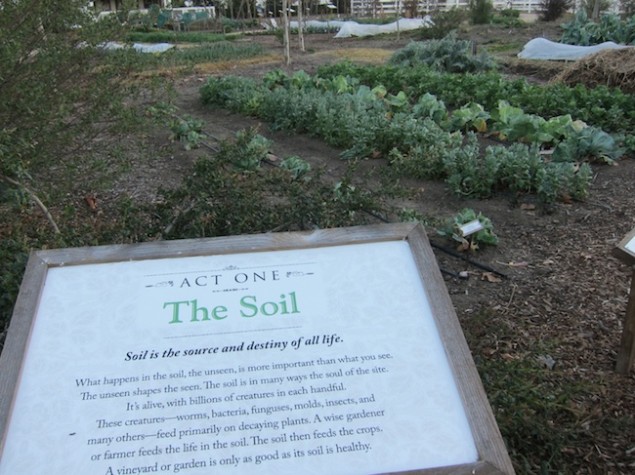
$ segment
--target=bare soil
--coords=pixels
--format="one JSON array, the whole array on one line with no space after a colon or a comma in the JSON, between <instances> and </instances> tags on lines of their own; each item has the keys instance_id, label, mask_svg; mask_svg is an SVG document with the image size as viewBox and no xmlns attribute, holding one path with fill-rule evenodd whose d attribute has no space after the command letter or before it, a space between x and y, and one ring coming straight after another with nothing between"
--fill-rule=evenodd
<instances>
[{"instance_id":1,"label":"bare soil","mask_svg":"<svg viewBox=\"0 0 635 475\"><path fill-rule=\"evenodd\" d=\"M441 251L437 252L440 267L449 274L468 271L469 279L447 277L447 286L476 359L486 358L490 361L520 361L534 365L544 372L545 380L561 386L583 384L585 389L564 403L562 411L577 419L579 439L563 449L579 460L577 473L633 473L635 466L635 375L621 376L613 373L622 330L632 270L612 256L612 250L635 225L635 160L625 159L616 166L596 166L589 198L585 202L559 203L548 214L538 208L529 196L515 203L511 196L502 195L483 201L461 199L450 192L442 182L419 182L417 199L401 203L428 216L447 218L466 206L480 211L492 220L500 242L499 246L482 249L469 257L498 272L492 272ZM261 63L234 64L230 67L207 66L195 74L178 80L176 102L181 112L203 119L210 138L225 139L246 127L259 126L260 133L275 141L273 153L280 156L298 155L319 167L324 167L335 180L345 169L337 150L314 138L269 130L265 123L201 105L198 90L208 74L231 74L258 77L275 68L291 71L302 69L312 74L319 65L346 59L365 62L383 62L390 53L406 44L411 39L335 39L330 35L306 35L306 53L292 48L292 63L288 66L283 63L281 43L273 36L256 36L243 40L262 43L270 53ZM479 45L507 39L522 43L538 35L556 38L556 25L541 25L538 29L504 30L500 29L471 32ZM514 60L516 51L502 56L510 74L528 76L530 80L545 81L567 66L559 63L535 64ZM454 247L431 231L430 239L441 246ZM369 168L386 166L380 159L364 164ZM555 420L552 429L559 430Z\"/></svg>"}]
</instances>

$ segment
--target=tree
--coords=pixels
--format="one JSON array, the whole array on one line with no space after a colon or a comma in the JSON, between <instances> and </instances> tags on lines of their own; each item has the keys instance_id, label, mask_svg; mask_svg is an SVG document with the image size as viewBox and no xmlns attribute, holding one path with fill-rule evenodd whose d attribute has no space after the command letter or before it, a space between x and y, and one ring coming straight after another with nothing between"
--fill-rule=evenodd
<instances>
[{"instance_id":1,"label":"tree","mask_svg":"<svg viewBox=\"0 0 635 475\"><path fill-rule=\"evenodd\" d=\"M563 16L572 5L572 0L542 0L539 7L540 13L540 19L543 21L554 21Z\"/></svg>"},{"instance_id":2,"label":"tree","mask_svg":"<svg viewBox=\"0 0 635 475\"><path fill-rule=\"evenodd\" d=\"M30 195L42 209L46 209L32 189L31 172L35 169L48 166L82 143L88 135L95 131L94 123L121 111L121 101L124 92L121 76L125 71L113 65L98 64L105 53L100 46L107 40L116 39L122 28L113 21L97 22L83 0L10 0L0 3L0 184L20 189Z\"/></svg>"}]
</instances>

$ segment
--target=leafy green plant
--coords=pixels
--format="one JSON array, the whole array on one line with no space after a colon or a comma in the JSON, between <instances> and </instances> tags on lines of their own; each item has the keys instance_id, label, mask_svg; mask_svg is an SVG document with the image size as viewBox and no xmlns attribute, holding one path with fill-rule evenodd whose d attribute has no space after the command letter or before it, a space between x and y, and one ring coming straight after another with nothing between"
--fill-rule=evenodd
<instances>
[{"instance_id":1,"label":"leafy green plant","mask_svg":"<svg viewBox=\"0 0 635 475\"><path fill-rule=\"evenodd\" d=\"M585 127L578 130L574 130L570 135L556 146L553 155L553 160L557 162L573 162L584 160L609 164L612 164L623 155L624 151L613 137L607 133L594 127Z\"/></svg>"},{"instance_id":2,"label":"leafy green plant","mask_svg":"<svg viewBox=\"0 0 635 475\"><path fill-rule=\"evenodd\" d=\"M499 178L502 184L508 188L511 192L518 194L535 192L537 185L536 183L538 171L544 166L544 162L536 145L530 146L523 144L513 144L509 147L488 147L487 152L496 156L500 164L499 171Z\"/></svg>"},{"instance_id":3,"label":"leafy green plant","mask_svg":"<svg viewBox=\"0 0 635 475\"><path fill-rule=\"evenodd\" d=\"M635 156L635 135L629 135L623 136L623 145L624 151L632 156Z\"/></svg>"},{"instance_id":4,"label":"leafy green plant","mask_svg":"<svg viewBox=\"0 0 635 475\"><path fill-rule=\"evenodd\" d=\"M543 201L552 202L562 196L583 196L587 185L584 173L562 178L569 169L562 168L539 175L538 170L547 166L538 153L538 145L552 145L570 137L580 138L579 131L586 125L566 115L548 119L526 113L502 100L493 118L481 105L473 103L455 110L449 118L444 104L431 94L423 94L415 105L411 106L405 93L390 94L385 86L377 85L372 89L364 84L352 92L342 90L328 79L310 77L304 74L295 82L285 75L277 74L265 79L273 90L259 97L259 107L252 112L272 123L271 127L310 133L323 138L332 145L345 148L340 157L348 160L370 157L387 157L393 174L421 178L445 179L451 190L460 195L483 198L490 196L497 190L506 188L516 193L540 192ZM243 82L226 78L222 83L215 79L204 88L204 95L236 110L244 110L242 101L250 101L255 91L263 88L254 82ZM482 154L475 135L470 132L466 140L458 129L487 131L490 126L503 139L535 144L531 147L488 147ZM600 149L601 141L594 135L587 149L600 156L611 156L612 149ZM335 75L343 80L348 90L351 83L344 75ZM577 161L586 158L582 156L571 155L571 160ZM574 153L581 153L582 148L575 148Z\"/></svg>"},{"instance_id":5,"label":"leafy green plant","mask_svg":"<svg viewBox=\"0 0 635 475\"><path fill-rule=\"evenodd\" d=\"M488 127L488 121L491 117L489 113L479 104L471 103L453 111L450 118L450 125L453 130L465 130L463 131L474 130L481 133L487 132Z\"/></svg>"},{"instance_id":6,"label":"leafy green plant","mask_svg":"<svg viewBox=\"0 0 635 475\"><path fill-rule=\"evenodd\" d=\"M190 150L198 147L200 142L206 136L202 131L204 124L203 120L196 119L190 116L188 116L181 118L174 118L171 123L170 127L173 133L172 140L177 140L183 144L185 150Z\"/></svg>"},{"instance_id":7,"label":"leafy green plant","mask_svg":"<svg viewBox=\"0 0 635 475\"><path fill-rule=\"evenodd\" d=\"M579 165L574 163L557 163L548 163L537 171L536 179L537 185L537 194L542 203L549 205L561 198L570 199L582 199L586 197L588 190L588 185L592 176L592 172L588 164Z\"/></svg>"},{"instance_id":8,"label":"leafy green plant","mask_svg":"<svg viewBox=\"0 0 635 475\"><path fill-rule=\"evenodd\" d=\"M456 74L434 71L424 66L408 68L399 68L392 66L358 66L347 63L341 63L319 68L318 77L325 80L340 75L357 79L360 83L372 87L380 83L390 92L394 94L401 90L415 101L424 94L433 94L449 108L459 108L471 102L481 104L486 110L493 111L497 108L500 100L505 100L512 106L521 108L528 114L539 115L546 119L557 116L570 114L574 121L580 120L609 132L628 132L635 129L635 95L624 93L618 89L601 86L590 88L580 85L570 87L563 84L552 84L546 85L530 84L524 80L508 80L494 72L474 74Z\"/></svg>"},{"instance_id":9,"label":"leafy green plant","mask_svg":"<svg viewBox=\"0 0 635 475\"><path fill-rule=\"evenodd\" d=\"M578 121L573 121L570 115L557 116L546 120L538 115L526 114L521 108L510 106L508 102L501 100L493 120L494 128L501 139L505 140L539 144L556 144L570 136L579 134L582 129L588 127L585 123Z\"/></svg>"},{"instance_id":10,"label":"leafy green plant","mask_svg":"<svg viewBox=\"0 0 635 475\"><path fill-rule=\"evenodd\" d=\"M466 138L466 142L462 147L449 151L443 158L444 167L447 175L446 182L452 191L459 195L483 198L491 196L498 181L498 170L501 164L495 155L489 154L481 155L477 138L471 131Z\"/></svg>"},{"instance_id":11,"label":"leafy green plant","mask_svg":"<svg viewBox=\"0 0 635 475\"><path fill-rule=\"evenodd\" d=\"M262 102L267 94L267 89L257 83L252 79L233 76L226 76L224 77L210 77L200 91L203 103L220 105L233 111L242 113L246 115L259 115Z\"/></svg>"},{"instance_id":12,"label":"leafy green plant","mask_svg":"<svg viewBox=\"0 0 635 475\"><path fill-rule=\"evenodd\" d=\"M498 245L498 238L494 232L494 228L490 219L481 213L476 213L472 208L464 208L448 220L444 226L436 230L440 235L448 237L462 244L464 250L477 250L479 245ZM481 225L483 229L465 238L461 232L461 226L472 221L478 221Z\"/></svg>"},{"instance_id":13,"label":"leafy green plant","mask_svg":"<svg viewBox=\"0 0 635 475\"><path fill-rule=\"evenodd\" d=\"M398 217L401 222L415 222L420 223L424 226L432 225L433 222L437 220L425 216L419 212L413 209L409 208L403 208L398 211Z\"/></svg>"},{"instance_id":14,"label":"leafy green plant","mask_svg":"<svg viewBox=\"0 0 635 475\"><path fill-rule=\"evenodd\" d=\"M272 142L257 133L256 128L252 128L239 131L235 134L235 140L232 142L227 141L223 142L221 149L218 155L218 159L230 163L240 170L247 171L253 171L259 168L261 163L266 157L271 147Z\"/></svg>"},{"instance_id":15,"label":"leafy green plant","mask_svg":"<svg viewBox=\"0 0 635 475\"><path fill-rule=\"evenodd\" d=\"M528 143L540 143L549 142L553 140L552 136L546 132L546 121L541 117L529 114L525 114L523 110L517 107L512 107L505 101L500 100L496 117L495 126L500 138L504 140L515 141L522 141Z\"/></svg>"},{"instance_id":16,"label":"leafy green plant","mask_svg":"<svg viewBox=\"0 0 635 475\"><path fill-rule=\"evenodd\" d=\"M438 100L437 97L427 92L426 94L422 95L412 109L412 115L417 118L428 118L438 124L442 125L446 123L449 117L447 109L443 101Z\"/></svg>"},{"instance_id":17,"label":"leafy green plant","mask_svg":"<svg viewBox=\"0 0 635 475\"><path fill-rule=\"evenodd\" d=\"M447 156L452 154L463 145L463 137L461 133L450 133L442 129L430 119L419 120L415 119L407 124L409 131L405 136L407 140L392 148L387 155L392 171L397 174L422 179L439 179L447 176L447 171L445 163ZM406 124L402 123L402 130L406 130Z\"/></svg>"},{"instance_id":18,"label":"leafy green plant","mask_svg":"<svg viewBox=\"0 0 635 475\"><path fill-rule=\"evenodd\" d=\"M608 41L624 44L635 44L635 16L622 20L617 14L609 13L603 14L597 22L590 19L590 15L583 9L578 11L572 20L562 25L563 31L561 39L562 43L586 46L593 45Z\"/></svg>"},{"instance_id":19,"label":"leafy green plant","mask_svg":"<svg viewBox=\"0 0 635 475\"><path fill-rule=\"evenodd\" d=\"M306 174L311 170L311 166L307 161L295 155L284 158L280 163L280 168L287 170L292 173L292 174L296 179Z\"/></svg>"},{"instance_id":20,"label":"leafy green plant","mask_svg":"<svg viewBox=\"0 0 635 475\"><path fill-rule=\"evenodd\" d=\"M453 33L440 40L430 40L422 42L411 42L405 47L394 53L388 63L402 67L409 67L421 65L426 65L434 70L446 72L460 73L493 70L496 66L493 58L483 51L478 55L472 54L472 43L467 40L458 40Z\"/></svg>"}]
</instances>

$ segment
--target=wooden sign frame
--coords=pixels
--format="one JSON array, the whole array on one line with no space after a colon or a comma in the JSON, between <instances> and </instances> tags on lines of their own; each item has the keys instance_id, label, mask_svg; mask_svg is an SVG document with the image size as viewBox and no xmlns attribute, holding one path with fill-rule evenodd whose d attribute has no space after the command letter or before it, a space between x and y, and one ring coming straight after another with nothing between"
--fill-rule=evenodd
<instances>
[{"instance_id":1,"label":"wooden sign frame","mask_svg":"<svg viewBox=\"0 0 635 475\"><path fill-rule=\"evenodd\" d=\"M635 247L633 250L629 249L629 243L635 243L635 228L626 235L614 249L613 252L614 256L621 260L623 262L628 265L635 265Z\"/></svg>"},{"instance_id":2,"label":"wooden sign frame","mask_svg":"<svg viewBox=\"0 0 635 475\"><path fill-rule=\"evenodd\" d=\"M133 261L138 262L157 259L191 257L291 250L303 250L371 243L407 242L431 310L469 425L478 455L477 462L436 468L414 469L398 473L419 474L513 474L513 468L449 296L424 230L419 224L403 223L292 233L276 233L204 239L154 242L129 245L117 245L33 252L29 260L0 362L0 432L2 436L0 447L0 458L6 445L7 433L22 374L24 360L30 349L30 336L34 327L42 293L50 269L63 266L76 266Z\"/></svg>"},{"instance_id":3,"label":"wooden sign frame","mask_svg":"<svg viewBox=\"0 0 635 475\"><path fill-rule=\"evenodd\" d=\"M616 363L616 372L625 375L627 375L635 365L635 269L633 269L628 303L624 319L623 330L618 351ZM632 267L635 266L635 228L627 234L613 250L613 255L627 265Z\"/></svg>"}]
</instances>

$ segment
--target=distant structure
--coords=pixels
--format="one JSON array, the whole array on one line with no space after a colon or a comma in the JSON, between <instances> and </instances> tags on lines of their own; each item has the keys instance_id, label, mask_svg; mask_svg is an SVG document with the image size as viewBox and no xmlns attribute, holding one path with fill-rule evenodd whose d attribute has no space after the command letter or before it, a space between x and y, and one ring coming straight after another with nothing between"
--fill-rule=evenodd
<instances>
[{"instance_id":1,"label":"distant structure","mask_svg":"<svg viewBox=\"0 0 635 475\"><path fill-rule=\"evenodd\" d=\"M109 11L116 11L122 8L123 4L123 0L94 0L88 2L90 6L94 8L96 12ZM146 9L153 5L157 5L161 8L171 8L172 4L172 0L137 0L137 8L141 10Z\"/></svg>"},{"instance_id":2,"label":"distant structure","mask_svg":"<svg viewBox=\"0 0 635 475\"><path fill-rule=\"evenodd\" d=\"M350 11L353 16L362 16L375 17L384 15L389 16L395 16L399 10L401 15L410 16L422 16L437 11L443 11L455 8L467 9L469 6L469 0L350 0ZM493 0L493 4L496 9L512 9L527 13L539 12L541 0Z\"/></svg>"},{"instance_id":3,"label":"distant structure","mask_svg":"<svg viewBox=\"0 0 635 475\"><path fill-rule=\"evenodd\" d=\"M321 13L344 14L349 14L354 17L367 17L396 16L398 12L400 16L413 17L420 17L438 11L444 11L453 8L469 8L470 0L303 0L304 7ZM228 0L207 1L195 0L178 1L168 0L136 0L138 10L144 10L155 4L163 9L171 9L175 6L184 7L197 7L208 6L214 3L225 4ZM539 13L542 0L491 0L496 10L511 9L526 13ZM124 0L92 0L87 3L97 12L116 11L122 8ZM618 0L609 0L610 6L608 10L612 12L618 12L622 3ZM264 12L267 0L255 0L258 9ZM575 0L573 10L579 9L583 0ZM288 0L292 7L298 4L298 0ZM274 5L282 0L273 0Z\"/></svg>"}]
</instances>

